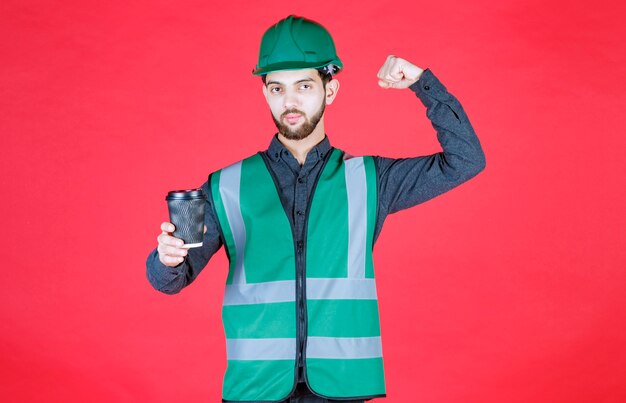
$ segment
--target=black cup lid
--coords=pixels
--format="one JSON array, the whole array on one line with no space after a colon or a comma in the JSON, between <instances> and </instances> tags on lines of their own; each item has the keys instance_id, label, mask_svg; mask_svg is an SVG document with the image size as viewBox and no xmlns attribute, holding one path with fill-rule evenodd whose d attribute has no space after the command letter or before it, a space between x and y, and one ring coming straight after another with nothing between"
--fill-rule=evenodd
<instances>
[{"instance_id":1,"label":"black cup lid","mask_svg":"<svg viewBox=\"0 0 626 403\"><path fill-rule=\"evenodd\" d=\"M206 196L204 192L201 188L196 189L178 190L169 191L166 197L166 200L185 200L202 199L206 199Z\"/></svg>"}]
</instances>

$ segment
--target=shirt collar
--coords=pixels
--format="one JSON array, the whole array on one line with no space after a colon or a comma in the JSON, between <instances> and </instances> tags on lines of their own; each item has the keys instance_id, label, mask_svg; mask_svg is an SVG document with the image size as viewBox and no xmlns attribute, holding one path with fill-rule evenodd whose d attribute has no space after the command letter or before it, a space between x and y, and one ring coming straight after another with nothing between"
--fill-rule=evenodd
<instances>
[{"instance_id":1,"label":"shirt collar","mask_svg":"<svg viewBox=\"0 0 626 403\"><path fill-rule=\"evenodd\" d=\"M324 158L332 148L329 141L328 136L325 135L324 139L322 140L310 150L307 156L307 159L312 158L316 160ZM276 134L272 139L267 151L269 157L276 163L281 157L283 153L290 153L288 149L279 141Z\"/></svg>"}]
</instances>

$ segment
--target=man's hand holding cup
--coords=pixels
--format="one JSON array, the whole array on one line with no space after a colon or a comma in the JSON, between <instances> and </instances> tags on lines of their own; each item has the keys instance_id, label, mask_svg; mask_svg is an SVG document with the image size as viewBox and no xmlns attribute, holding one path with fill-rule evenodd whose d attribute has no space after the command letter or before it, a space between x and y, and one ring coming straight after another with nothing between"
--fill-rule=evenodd
<instances>
[{"instance_id":1,"label":"man's hand holding cup","mask_svg":"<svg viewBox=\"0 0 626 403\"><path fill-rule=\"evenodd\" d=\"M169 192L166 198L171 222L162 222L161 227L162 233L157 237L159 258L164 265L171 267L177 266L183 262L188 253L188 248L201 247L203 243L203 235L208 230L204 224L204 217L206 197L202 189L193 189L189 190L177 190Z\"/></svg>"},{"instance_id":2,"label":"man's hand holding cup","mask_svg":"<svg viewBox=\"0 0 626 403\"><path fill-rule=\"evenodd\" d=\"M187 255L188 249L183 247L184 243L182 239L172 236L172 234L175 230L175 226L171 223L167 222L162 222L161 227L162 233L157 237L158 245L157 250L159 254L159 259L165 266L174 267L183 262L186 255Z\"/></svg>"}]
</instances>

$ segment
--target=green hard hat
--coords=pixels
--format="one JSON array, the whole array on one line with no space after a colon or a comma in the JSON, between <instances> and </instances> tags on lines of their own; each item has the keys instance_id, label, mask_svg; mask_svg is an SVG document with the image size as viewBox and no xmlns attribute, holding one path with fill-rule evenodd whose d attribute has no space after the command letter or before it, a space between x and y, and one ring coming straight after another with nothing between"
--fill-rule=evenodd
<instances>
[{"instance_id":1,"label":"green hard hat","mask_svg":"<svg viewBox=\"0 0 626 403\"><path fill-rule=\"evenodd\" d=\"M261 75L280 70L291 70L311 68L325 68L330 75L338 72L344 66L336 53L336 49L330 33L321 25L313 21L291 15L269 28L263 35L260 48L258 63L252 73L254 75Z\"/></svg>"}]
</instances>

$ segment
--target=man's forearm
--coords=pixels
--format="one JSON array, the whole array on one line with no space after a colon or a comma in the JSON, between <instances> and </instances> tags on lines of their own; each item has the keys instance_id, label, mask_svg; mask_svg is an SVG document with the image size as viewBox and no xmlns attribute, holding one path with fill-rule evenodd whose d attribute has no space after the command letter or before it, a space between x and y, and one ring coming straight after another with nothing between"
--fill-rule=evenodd
<instances>
[{"instance_id":1,"label":"man's forearm","mask_svg":"<svg viewBox=\"0 0 626 403\"><path fill-rule=\"evenodd\" d=\"M449 177L457 177L462 182L474 176L485 168L485 156L478 138L462 106L456 97L452 95L433 73L428 68L419 80L411 88L427 109L426 114L437 133L438 140L444 152L435 154L434 156L443 158L440 166L443 174Z\"/></svg>"},{"instance_id":2,"label":"man's forearm","mask_svg":"<svg viewBox=\"0 0 626 403\"><path fill-rule=\"evenodd\" d=\"M146 262L146 275L152 287L161 292L168 294L173 294L177 293L189 284L190 280L187 274L190 268L187 259L177 267L169 267L160 262L157 250L155 248L149 255Z\"/></svg>"},{"instance_id":3,"label":"man's forearm","mask_svg":"<svg viewBox=\"0 0 626 403\"><path fill-rule=\"evenodd\" d=\"M459 102L434 75L430 70L426 68L416 83L409 87L427 108L426 114L437 133L437 137L444 151L430 155L398 159L377 157L376 162L379 181L381 214L379 216L379 222L389 213L393 213L426 201L451 189L470 179L485 168L485 157L480 143L468 118Z\"/></svg>"}]
</instances>

